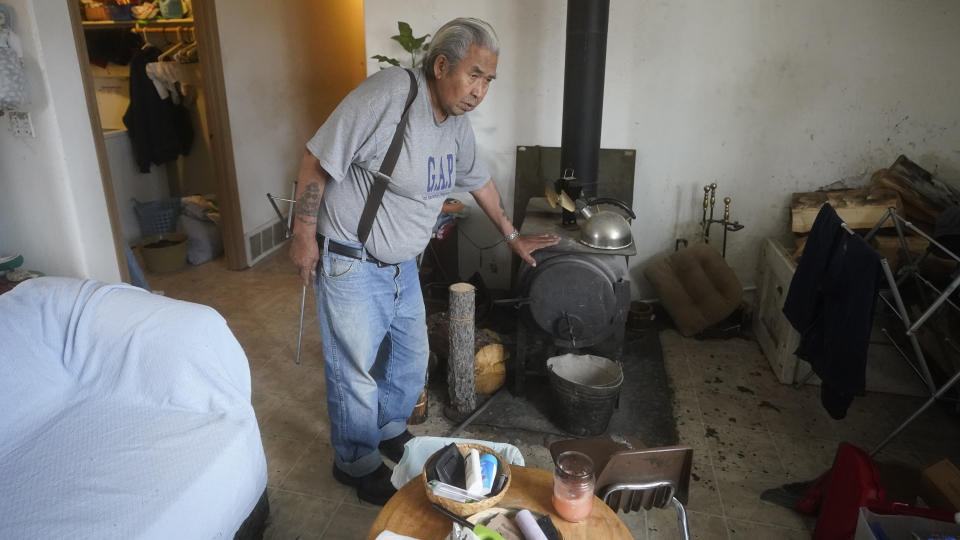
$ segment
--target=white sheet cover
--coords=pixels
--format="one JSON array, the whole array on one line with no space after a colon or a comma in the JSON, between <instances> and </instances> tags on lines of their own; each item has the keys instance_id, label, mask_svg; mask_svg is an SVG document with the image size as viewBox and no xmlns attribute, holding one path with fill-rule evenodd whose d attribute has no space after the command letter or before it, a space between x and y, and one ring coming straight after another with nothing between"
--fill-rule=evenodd
<instances>
[{"instance_id":1,"label":"white sheet cover","mask_svg":"<svg viewBox=\"0 0 960 540\"><path fill-rule=\"evenodd\" d=\"M257 422L250 401L250 376L246 357L221 316L208 307L153 295L135 287L63 278L40 278L26 281L0 299L0 538L231 538L257 502L266 485L266 466Z\"/></svg>"}]
</instances>

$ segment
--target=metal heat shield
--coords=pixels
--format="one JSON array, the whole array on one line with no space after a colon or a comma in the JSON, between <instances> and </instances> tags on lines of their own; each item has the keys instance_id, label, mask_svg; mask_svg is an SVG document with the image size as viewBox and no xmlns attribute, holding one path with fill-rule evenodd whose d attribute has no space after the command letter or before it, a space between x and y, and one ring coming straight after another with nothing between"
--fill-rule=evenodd
<instances>
[{"instance_id":1,"label":"metal heat shield","mask_svg":"<svg viewBox=\"0 0 960 540\"><path fill-rule=\"evenodd\" d=\"M560 165L561 148L541 146L517 146L516 161L513 221L522 233L528 234L525 226L528 204L532 198L539 198L544 201L544 188L548 185L552 186L556 178L556 171ZM633 207L634 182L636 151L632 149L600 149L598 175L603 180L598 187L597 197L615 198L624 202ZM567 230L559 236L563 238L573 237L577 244L579 239L579 229L571 231ZM520 259L514 255L511 275L515 277L519 266ZM559 228L561 221L561 213L557 208L556 224ZM582 248L596 252L591 248L584 246ZM561 247L569 244L564 240ZM542 228L536 225L534 229Z\"/></svg>"},{"instance_id":2,"label":"metal heat shield","mask_svg":"<svg viewBox=\"0 0 960 540\"><path fill-rule=\"evenodd\" d=\"M518 227L524 222L527 204L531 197L543 197L545 185L553 186L560 163L561 148L542 146L518 146L516 154L514 205L514 222ZM633 207L634 180L636 151L632 149L600 149L598 175L601 181L597 189L596 197L614 198L625 202Z\"/></svg>"}]
</instances>

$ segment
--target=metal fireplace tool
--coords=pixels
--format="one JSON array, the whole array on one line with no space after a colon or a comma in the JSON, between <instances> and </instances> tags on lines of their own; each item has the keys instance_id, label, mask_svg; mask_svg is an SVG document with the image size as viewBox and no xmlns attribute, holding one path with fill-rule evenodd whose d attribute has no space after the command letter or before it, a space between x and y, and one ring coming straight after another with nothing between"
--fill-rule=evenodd
<instances>
[{"instance_id":1,"label":"metal fireplace tool","mask_svg":"<svg viewBox=\"0 0 960 540\"><path fill-rule=\"evenodd\" d=\"M293 210L296 203L295 199L286 199L274 196L269 193L265 194L281 222L285 224L286 233L285 240L290 238L293 234L292 228ZM301 360L301 356L303 325L306 291L307 286L304 284L302 288L300 307L299 323L297 347L296 364L300 366ZM291 206L287 217L284 216L277 205L276 201L287 202ZM290 197L295 197L297 185L297 181L293 181L293 193Z\"/></svg>"},{"instance_id":2,"label":"metal fireplace tool","mask_svg":"<svg viewBox=\"0 0 960 540\"><path fill-rule=\"evenodd\" d=\"M716 197L717 182L704 187L703 212L701 223L702 238L704 242L709 244L710 236L710 228L715 223L721 225L723 230L722 255L725 259L728 232L737 232L745 227L737 221L730 221L730 205L733 200L729 197L723 198L724 206L724 212L723 219L714 219L714 213ZM708 207L709 209L709 220L708 217Z\"/></svg>"}]
</instances>

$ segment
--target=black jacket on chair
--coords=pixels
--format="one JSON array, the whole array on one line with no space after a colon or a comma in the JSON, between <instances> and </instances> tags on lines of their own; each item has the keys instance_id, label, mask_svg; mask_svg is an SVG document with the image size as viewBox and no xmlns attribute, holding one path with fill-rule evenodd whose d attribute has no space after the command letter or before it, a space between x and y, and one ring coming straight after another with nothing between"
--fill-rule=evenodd
<instances>
[{"instance_id":1,"label":"black jacket on chair","mask_svg":"<svg viewBox=\"0 0 960 540\"><path fill-rule=\"evenodd\" d=\"M810 363L814 372L822 379L821 403L833 418L843 418L855 395L862 394L865 388L865 374L867 355L881 273L880 256L860 237L843 228L842 221L829 204L824 204L816 218L788 292L783 311L789 321L802 337L795 355Z\"/></svg>"}]
</instances>

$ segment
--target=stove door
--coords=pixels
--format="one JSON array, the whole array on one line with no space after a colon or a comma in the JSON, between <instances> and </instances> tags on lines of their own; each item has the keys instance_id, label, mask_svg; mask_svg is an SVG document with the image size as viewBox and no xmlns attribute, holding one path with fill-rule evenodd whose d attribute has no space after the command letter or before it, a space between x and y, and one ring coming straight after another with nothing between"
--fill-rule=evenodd
<instances>
[{"instance_id":1,"label":"stove door","mask_svg":"<svg viewBox=\"0 0 960 540\"><path fill-rule=\"evenodd\" d=\"M624 257L612 257L573 255L560 255L540 262L536 268L527 267L524 277L529 314L536 326L552 336L558 345L573 348L591 347L608 338L623 321L622 291L626 285L626 300L629 305L629 285L622 282L626 272L626 263Z\"/></svg>"}]
</instances>

